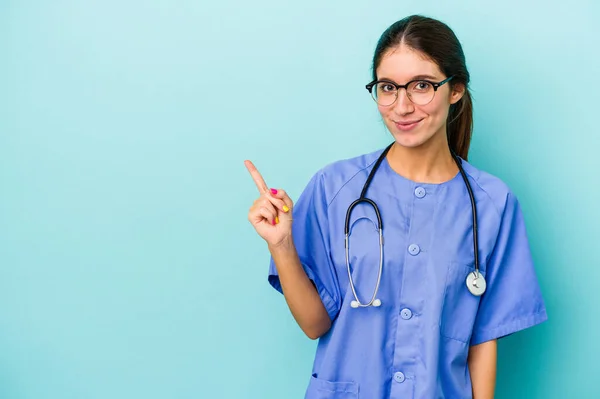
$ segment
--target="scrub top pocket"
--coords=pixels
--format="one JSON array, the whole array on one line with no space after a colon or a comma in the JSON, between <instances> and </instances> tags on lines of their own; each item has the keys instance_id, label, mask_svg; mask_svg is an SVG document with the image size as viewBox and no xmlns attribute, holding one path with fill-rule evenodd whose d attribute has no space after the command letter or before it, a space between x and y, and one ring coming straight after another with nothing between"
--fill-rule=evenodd
<instances>
[{"instance_id":1,"label":"scrub top pocket","mask_svg":"<svg viewBox=\"0 0 600 399\"><path fill-rule=\"evenodd\" d=\"M358 399L359 389L358 384L354 382L334 382L318 378L316 374L312 374L310 382L306 394L305 399Z\"/></svg>"},{"instance_id":2,"label":"scrub top pocket","mask_svg":"<svg viewBox=\"0 0 600 399\"><path fill-rule=\"evenodd\" d=\"M473 295L467 288L466 281L467 275L475 270L474 265L467 265L454 262L449 265L447 275L444 297L443 308L440 321L440 332L444 337L467 343L470 341L481 297ZM480 267L480 274L485 278L485 271Z\"/></svg>"}]
</instances>

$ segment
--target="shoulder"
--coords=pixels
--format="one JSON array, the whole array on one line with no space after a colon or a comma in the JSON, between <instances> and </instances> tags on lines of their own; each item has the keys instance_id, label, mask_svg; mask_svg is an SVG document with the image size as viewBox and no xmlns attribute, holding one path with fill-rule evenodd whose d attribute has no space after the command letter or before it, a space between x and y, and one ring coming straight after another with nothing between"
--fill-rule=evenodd
<instances>
[{"instance_id":1,"label":"shoulder","mask_svg":"<svg viewBox=\"0 0 600 399\"><path fill-rule=\"evenodd\" d=\"M371 169L383 151L385 149L378 149L378 150L352 157L338 160L330 163L318 170L312 177L312 183L320 187L321 193L326 199L327 203L330 204L341 190L359 176L363 176L364 174L368 174Z\"/></svg>"},{"instance_id":2,"label":"shoulder","mask_svg":"<svg viewBox=\"0 0 600 399\"><path fill-rule=\"evenodd\" d=\"M468 177L476 197L480 197L481 201L490 201L500 216L503 214L506 208L517 204L518 200L515 194L511 189L508 184L498 177L490 173L480 169L464 160L462 162L464 170Z\"/></svg>"}]
</instances>

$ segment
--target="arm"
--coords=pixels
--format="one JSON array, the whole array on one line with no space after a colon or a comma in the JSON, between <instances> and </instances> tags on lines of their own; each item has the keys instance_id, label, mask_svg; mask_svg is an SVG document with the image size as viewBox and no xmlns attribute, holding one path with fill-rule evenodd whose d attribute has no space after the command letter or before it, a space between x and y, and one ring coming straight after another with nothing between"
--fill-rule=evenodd
<instances>
[{"instance_id":1,"label":"arm","mask_svg":"<svg viewBox=\"0 0 600 399\"><path fill-rule=\"evenodd\" d=\"M276 246L268 246L276 266L284 296L292 314L302 330L309 338L314 339L318 338L328 331L331 326L331 321L329 316L314 285L308 277L303 268L291 237L285 240Z\"/></svg>"},{"instance_id":2,"label":"arm","mask_svg":"<svg viewBox=\"0 0 600 399\"><path fill-rule=\"evenodd\" d=\"M471 346L469 350L468 361L468 365L471 377L473 394L473 399L493 399L495 386L496 374L497 350L497 340L494 339L475 346Z\"/></svg>"},{"instance_id":3,"label":"arm","mask_svg":"<svg viewBox=\"0 0 600 399\"><path fill-rule=\"evenodd\" d=\"M294 241L292 231L292 209L295 208L293 202L283 189L269 189L264 180L252 162L246 160L245 164L261 194L249 210L248 219L258 233L267 243L271 254L270 277L271 284L283 293L293 316L305 334L312 339L317 339L330 329L332 320L337 309L337 304L323 285L324 275L330 274L329 252L320 219L324 218L323 201L315 200L316 180L315 176L304 191L293 214L304 222L299 233ZM305 270L299 255L298 247L304 253L307 260L312 266ZM308 275L320 266L324 269L320 277ZM329 288L336 290L335 283L329 277ZM319 281L320 292L311 279L311 277ZM320 293L327 299L321 299Z\"/></svg>"},{"instance_id":4,"label":"arm","mask_svg":"<svg viewBox=\"0 0 600 399\"><path fill-rule=\"evenodd\" d=\"M471 346L468 361L472 374L473 391L476 399L493 398L492 386L495 382L497 349L495 340L515 333L543 322L547 320L547 314L539 283L536 276L532 255L530 249L523 215L518 201L514 195L508 192L502 206L499 232L493 249L486 266L487 291L481 298L472 336L470 342Z\"/></svg>"}]
</instances>

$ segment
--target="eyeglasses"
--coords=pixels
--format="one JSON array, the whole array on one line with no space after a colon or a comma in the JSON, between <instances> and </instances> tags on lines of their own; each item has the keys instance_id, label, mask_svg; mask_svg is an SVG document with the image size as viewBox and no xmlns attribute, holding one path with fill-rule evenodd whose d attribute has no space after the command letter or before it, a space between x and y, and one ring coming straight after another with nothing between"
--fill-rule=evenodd
<instances>
[{"instance_id":1,"label":"eyeglasses","mask_svg":"<svg viewBox=\"0 0 600 399\"><path fill-rule=\"evenodd\" d=\"M446 79L438 83L423 79L410 81L404 85L399 85L394 82L387 80L376 80L366 85L366 89L370 92L374 100L381 106L389 106L395 103L397 99L399 89L403 88L406 89L408 98L416 105L426 105L432 101L438 88L451 80L455 76L451 76Z\"/></svg>"}]
</instances>

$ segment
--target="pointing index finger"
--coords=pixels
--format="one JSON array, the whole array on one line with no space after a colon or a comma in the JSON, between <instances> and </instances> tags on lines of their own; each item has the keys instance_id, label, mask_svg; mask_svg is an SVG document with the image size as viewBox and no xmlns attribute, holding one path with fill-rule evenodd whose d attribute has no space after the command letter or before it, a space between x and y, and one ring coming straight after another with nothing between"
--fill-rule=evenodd
<instances>
[{"instance_id":1,"label":"pointing index finger","mask_svg":"<svg viewBox=\"0 0 600 399\"><path fill-rule=\"evenodd\" d=\"M259 192L264 193L268 191L268 188L263 178L257 169L251 161L247 160L244 162L246 167L251 175L259 191Z\"/></svg>"}]
</instances>

